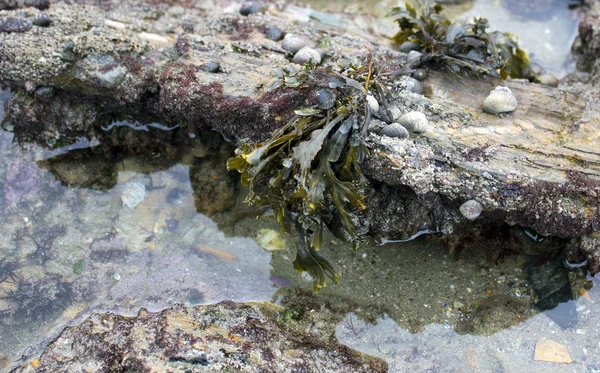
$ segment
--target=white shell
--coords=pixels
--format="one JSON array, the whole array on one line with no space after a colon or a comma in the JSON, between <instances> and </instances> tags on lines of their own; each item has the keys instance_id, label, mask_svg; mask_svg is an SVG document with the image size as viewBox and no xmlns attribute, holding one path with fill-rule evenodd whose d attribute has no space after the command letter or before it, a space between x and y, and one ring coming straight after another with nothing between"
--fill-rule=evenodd
<instances>
[{"instance_id":1,"label":"white shell","mask_svg":"<svg viewBox=\"0 0 600 373\"><path fill-rule=\"evenodd\" d=\"M401 116L397 121L403 126L410 132L418 133L422 133L426 131L428 127L428 121L426 117L423 113L415 111L411 111Z\"/></svg>"},{"instance_id":2,"label":"white shell","mask_svg":"<svg viewBox=\"0 0 600 373\"><path fill-rule=\"evenodd\" d=\"M303 39L293 34L287 34L285 38L283 39L282 44L282 48L286 50L291 53L296 53L307 45L307 42Z\"/></svg>"},{"instance_id":3,"label":"white shell","mask_svg":"<svg viewBox=\"0 0 600 373\"><path fill-rule=\"evenodd\" d=\"M124 205L132 209L134 209L137 205L143 201L146 195L146 190L144 185L140 182L132 181L134 182L129 182L124 185L124 189L121 196L121 199Z\"/></svg>"},{"instance_id":4,"label":"white shell","mask_svg":"<svg viewBox=\"0 0 600 373\"><path fill-rule=\"evenodd\" d=\"M317 64L321 64L321 56L318 51L308 47L304 47L298 51L294 56L292 62L297 64L304 65L312 61L313 63Z\"/></svg>"},{"instance_id":5,"label":"white shell","mask_svg":"<svg viewBox=\"0 0 600 373\"><path fill-rule=\"evenodd\" d=\"M514 111L517 107L517 102L516 98L512 92L508 87L504 86L499 86L492 90L483 103L483 110L488 113L495 114L510 112Z\"/></svg>"},{"instance_id":6,"label":"white shell","mask_svg":"<svg viewBox=\"0 0 600 373\"><path fill-rule=\"evenodd\" d=\"M475 200L469 200L461 205L459 209L462 215L469 220L474 220L478 217L479 217L482 211L483 211L483 207L482 204Z\"/></svg>"},{"instance_id":7,"label":"white shell","mask_svg":"<svg viewBox=\"0 0 600 373\"><path fill-rule=\"evenodd\" d=\"M380 131L380 135L384 135L389 137L400 138L407 138L409 137L409 133L406 129L405 127L398 123L393 123L391 124L386 126Z\"/></svg>"},{"instance_id":8,"label":"white shell","mask_svg":"<svg viewBox=\"0 0 600 373\"><path fill-rule=\"evenodd\" d=\"M367 97L367 104L368 104L370 108L372 113L375 114L379 112L379 104L377 100L372 95L368 94Z\"/></svg>"}]
</instances>

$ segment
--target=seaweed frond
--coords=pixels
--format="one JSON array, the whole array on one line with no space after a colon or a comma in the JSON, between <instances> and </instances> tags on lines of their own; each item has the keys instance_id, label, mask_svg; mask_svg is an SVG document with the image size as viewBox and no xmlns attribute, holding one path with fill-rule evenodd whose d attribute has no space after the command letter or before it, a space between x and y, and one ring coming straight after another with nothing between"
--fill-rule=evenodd
<instances>
[{"instance_id":1,"label":"seaweed frond","mask_svg":"<svg viewBox=\"0 0 600 373\"><path fill-rule=\"evenodd\" d=\"M244 145L237 152L237 156L229 160L228 169L240 171L242 184L249 187L247 202L270 209L283 231L296 236L297 250L294 267L298 272L308 272L312 276L314 292L325 286L327 277L337 283L340 277L332 265L319 252L323 245L323 230L328 229L337 237L356 246L362 239L357 229L361 212L366 209L364 190L366 180L361 171L360 164L368 154L366 143L367 130L372 113L367 98L370 88L385 86L378 81L378 68L372 64L370 53L365 63L351 63L345 60L339 61L337 68L308 65L301 70L290 65L277 71L277 79L269 88L296 87L306 84L321 86L336 98L330 108L314 106L295 110L293 118L273 134L264 144Z\"/></svg>"},{"instance_id":2,"label":"seaweed frond","mask_svg":"<svg viewBox=\"0 0 600 373\"><path fill-rule=\"evenodd\" d=\"M513 35L498 31L488 32L489 24L486 18L475 18L472 23L462 25L450 21L442 13L443 7L431 0L415 1L415 7L408 1L405 7L394 7L391 12L391 16L399 16L396 20L401 30L393 38L398 43L408 42L417 43L422 54L420 60L414 62L415 68L434 61L442 62L454 70L464 68L477 72L487 73L505 79L509 76L513 78L526 78L533 81L536 76L530 66L530 61L527 53L520 49Z\"/></svg>"}]
</instances>

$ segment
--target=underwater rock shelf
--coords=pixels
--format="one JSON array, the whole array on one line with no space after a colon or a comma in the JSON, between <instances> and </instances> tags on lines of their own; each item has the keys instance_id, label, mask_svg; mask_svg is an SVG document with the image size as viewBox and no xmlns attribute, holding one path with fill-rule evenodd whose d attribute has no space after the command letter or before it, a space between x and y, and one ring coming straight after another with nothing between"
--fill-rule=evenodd
<instances>
[{"instance_id":1,"label":"underwater rock shelf","mask_svg":"<svg viewBox=\"0 0 600 373\"><path fill-rule=\"evenodd\" d=\"M315 327L311 320L287 320L279 313L284 311L273 304L238 304L231 302L224 302L214 305L189 308L178 306L156 313L141 310L137 317L125 317L112 314L95 314L78 326L66 328L59 337L47 346L43 357L14 370L21 373L42 371L55 372L79 372L89 370L107 372L119 367L119 371L145 371L194 372L217 371L258 372L317 371L324 372L388 372L388 366L383 360L356 352L336 341L332 330L313 333Z\"/></svg>"},{"instance_id":2,"label":"underwater rock shelf","mask_svg":"<svg viewBox=\"0 0 600 373\"><path fill-rule=\"evenodd\" d=\"M237 143L263 141L293 115L293 109L314 105L316 89L312 87L288 88L267 92L274 70L290 61L280 43L267 38L267 29L273 25L325 47L326 61L365 55L367 45L376 61L402 69L408 56L389 47L382 37L380 46L358 37L316 24L291 24L277 11L243 17L238 14L222 13L213 6L188 9L123 2L101 9L91 6L56 4L45 11L52 21L48 27L34 26L28 30L0 34L0 83L19 91L7 106L4 127L15 132L16 141L68 145L80 138L102 138L104 127L117 118L135 118L141 122L159 122L168 127L177 125L193 136L214 129ZM374 237L405 239L423 230L449 232L470 222L459 213L459 206L467 200L477 200L484 209L480 219L529 227L544 235L585 239L589 260L600 245L600 126L598 108L577 95L558 89L516 80L503 82L496 78L432 70L424 81L425 95L401 91L390 104L401 115L415 110L424 113L430 123L425 132L402 139L369 134L371 153L362 170L375 183L369 192L369 228ZM510 114L489 115L480 108L488 94L500 84L509 87L517 98L518 108ZM18 10L0 11L2 17L22 17ZM404 198L390 202L396 192ZM31 17L35 17L39 10L31 9ZM600 269L600 262L591 268Z\"/></svg>"}]
</instances>

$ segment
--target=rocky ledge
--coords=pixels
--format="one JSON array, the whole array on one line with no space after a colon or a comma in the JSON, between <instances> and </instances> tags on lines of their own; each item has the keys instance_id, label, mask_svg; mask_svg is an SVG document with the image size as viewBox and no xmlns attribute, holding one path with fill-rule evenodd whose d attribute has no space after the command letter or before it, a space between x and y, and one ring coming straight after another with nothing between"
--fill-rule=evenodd
<instances>
[{"instance_id":1,"label":"rocky ledge","mask_svg":"<svg viewBox=\"0 0 600 373\"><path fill-rule=\"evenodd\" d=\"M388 372L387 363L380 359L363 355L337 343L334 336L333 326L326 323L316 323L309 317L294 319L277 306L268 303L238 304L231 302L223 302L215 305L189 308L178 306L156 313L143 310L135 317L125 317L108 313L94 315L79 325L65 329L60 336L47 346L42 357L17 368L13 372L81 372L85 371L104 372L126 371L131 372L212 372L216 371L241 372L361 372Z\"/></svg>"},{"instance_id":2,"label":"rocky ledge","mask_svg":"<svg viewBox=\"0 0 600 373\"><path fill-rule=\"evenodd\" d=\"M356 34L317 23L295 23L283 4L272 4L240 14L239 3L202 1L192 4L161 4L126 1L117 3L102 2L101 6L58 3L43 11L34 8L0 11L4 28L0 34L0 83L19 91L7 105L4 127L14 131L17 141L70 144L81 137L94 138L104 136L102 128L119 117L183 127L192 137L214 129L237 143L262 141L293 114L293 109L315 104L316 87L288 88L268 91L276 67L289 63L295 55L283 47L277 29L296 35L317 52L324 65L342 57L350 59L366 55L366 45L377 62L402 70L410 57L391 48L383 35ZM362 169L370 179L368 229L374 238L405 239L421 232L455 232L475 225L459 209L466 201L475 201L482 211L477 221L492 224L518 224L540 233L568 239L586 255L593 273L600 269L600 119L595 91L589 83L598 79L593 73L586 83L574 77L559 89L517 80L501 81L491 77L432 69L421 76L424 95L414 89L400 90L375 116L392 123L411 111L425 116L428 125L406 137L380 136L376 125L369 137L371 155ZM498 86L507 86L516 99L505 112L483 109L485 98ZM585 38L596 38L592 25L598 20L590 15L582 25L584 32L575 47L584 60L597 48ZM582 67L594 68L593 64L582 63Z\"/></svg>"}]
</instances>

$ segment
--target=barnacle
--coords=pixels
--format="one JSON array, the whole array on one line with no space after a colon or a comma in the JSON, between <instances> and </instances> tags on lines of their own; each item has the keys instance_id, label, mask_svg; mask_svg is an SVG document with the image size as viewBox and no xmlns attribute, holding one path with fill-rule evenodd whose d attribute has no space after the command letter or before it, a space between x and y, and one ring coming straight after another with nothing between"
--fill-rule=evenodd
<instances>
[{"instance_id":1,"label":"barnacle","mask_svg":"<svg viewBox=\"0 0 600 373\"><path fill-rule=\"evenodd\" d=\"M361 239L357 227L361 211L366 209L363 190L366 180L360 169L360 162L369 154L365 142L369 122L372 114L366 98L371 88L378 94L385 85L378 81L378 68L372 64L370 53L365 64L340 61L337 68L321 68L309 64L300 70L288 65L276 72L277 79L269 88L298 87L304 84L317 82L327 84L328 89L334 90L338 98L331 109L321 109L316 106L295 110L295 116L262 144L244 145L237 152L237 156L229 160L228 169L240 171L242 184L249 187L247 202L270 208L283 231L296 236L297 255L294 261L294 268L300 272L308 272L313 278L313 290L317 291L326 285L327 276L337 283L340 277L331 264L319 252L323 244L323 231L326 227L337 237L357 246Z\"/></svg>"},{"instance_id":2,"label":"barnacle","mask_svg":"<svg viewBox=\"0 0 600 373\"><path fill-rule=\"evenodd\" d=\"M431 0L416 1L414 8L408 1L405 8L399 7L392 8L391 15L400 17L395 20L401 29L393 39L399 43L409 41L418 44L423 55L415 64L415 68L434 61L442 62L453 69L464 68L477 72L482 72L494 75L499 75L503 80L508 77L535 80L536 77L530 66L529 56L519 47L512 34L496 31L488 33L489 22L484 18L475 18L472 24L461 25L450 21L442 15L443 7Z\"/></svg>"}]
</instances>

